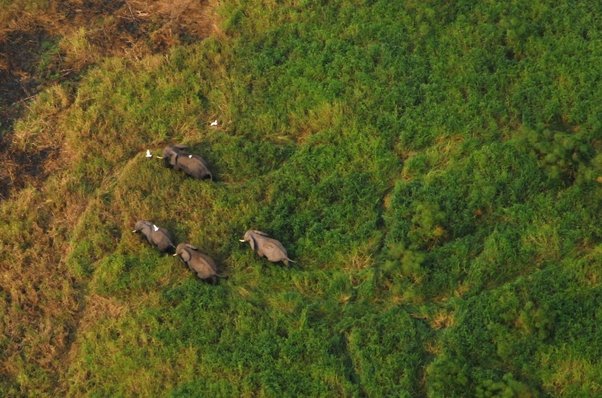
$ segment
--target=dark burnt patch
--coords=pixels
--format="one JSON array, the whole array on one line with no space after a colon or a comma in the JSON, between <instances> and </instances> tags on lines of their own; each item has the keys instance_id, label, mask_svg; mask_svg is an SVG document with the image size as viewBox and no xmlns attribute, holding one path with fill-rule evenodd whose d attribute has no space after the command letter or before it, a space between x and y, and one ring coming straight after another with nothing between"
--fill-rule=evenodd
<instances>
[{"instance_id":1,"label":"dark burnt patch","mask_svg":"<svg viewBox=\"0 0 602 398\"><path fill-rule=\"evenodd\" d=\"M3 166L0 172L0 200L5 199L10 195L12 191L19 190L29 185L35 187L39 187L49 174L52 167L48 167L58 159L58 148L47 148L34 152L28 152L14 148L7 140L0 138L0 151L3 155Z\"/></svg>"},{"instance_id":2,"label":"dark burnt patch","mask_svg":"<svg viewBox=\"0 0 602 398\"><path fill-rule=\"evenodd\" d=\"M18 105L25 99L33 96L38 92L39 84L36 78L36 71L40 56L43 52L45 44L53 40L52 36L45 30L39 27L29 31L11 31L0 42L0 134L9 129L14 119L19 116L21 110Z\"/></svg>"}]
</instances>

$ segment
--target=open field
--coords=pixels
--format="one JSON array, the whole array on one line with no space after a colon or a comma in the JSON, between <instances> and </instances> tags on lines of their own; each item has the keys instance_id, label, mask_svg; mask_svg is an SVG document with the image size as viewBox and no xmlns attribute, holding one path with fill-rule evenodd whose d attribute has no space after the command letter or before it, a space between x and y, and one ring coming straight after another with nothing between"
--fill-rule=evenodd
<instances>
[{"instance_id":1,"label":"open field","mask_svg":"<svg viewBox=\"0 0 602 398\"><path fill-rule=\"evenodd\" d=\"M0 209L0 396L284 396L573 397L602 395L602 227L602 3L595 1L438 2L357 0L328 2L247 0L199 1L43 1L0 0ZM158 253L131 231L137 219L149 219L173 232L178 242L189 241L216 259L229 277L215 286L201 282L175 258ZM143 155L173 143L184 143L210 163L216 182L192 180ZM260 259L238 240L248 228L262 229L280 240L298 263L289 269Z\"/></svg>"}]
</instances>

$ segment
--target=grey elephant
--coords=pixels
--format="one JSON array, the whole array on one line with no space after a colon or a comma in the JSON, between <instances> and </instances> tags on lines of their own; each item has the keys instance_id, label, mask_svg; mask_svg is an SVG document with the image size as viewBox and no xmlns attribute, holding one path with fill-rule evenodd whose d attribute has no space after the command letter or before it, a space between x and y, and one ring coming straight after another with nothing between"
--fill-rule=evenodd
<instances>
[{"instance_id":1,"label":"grey elephant","mask_svg":"<svg viewBox=\"0 0 602 398\"><path fill-rule=\"evenodd\" d=\"M134 233L141 232L146 238L148 242L152 245L156 247L163 252L169 252L173 253L177 247L173 244L173 240L169 232L165 229L157 226L149 221L143 220L139 220L135 225Z\"/></svg>"},{"instance_id":2,"label":"grey elephant","mask_svg":"<svg viewBox=\"0 0 602 398\"><path fill-rule=\"evenodd\" d=\"M213 284L217 283L219 277L223 277L223 275L218 274L218 269L216 264L212 258L202 253L195 247L187 243L182 243L177 246L174 256L179 256L182 261L193 271L195 272L200 279L207 281Z\"/></svg>"},{"instance_id":3,"label":"grey elephant","mask_svg":"<svg viewBox=\"0 0 602 398\"><path fill-rule=\"evenodd\" d=\"M278 262L282 261L287 266L289 266L289 262L296 262L288 258L287 251L284 247L278 240L271 238L264 232L256 230L248 230L240 241L241 242L249 242L251 249L257 253L260 257L264 257L271 262Z\"/></svg>"},{"instance_id":4,"label":"grey elephant","mask_svg":"<svg viewBox=\"0 0 602 398\"><path fill-rule=\"evenodd\" d=\"M163 157L158 157L163 159L167 167L170 167L176 170L180 170L196 179L204 179L208 178L213 180L213 176L208 167L204 159L200 156L191 154L184 150L188 147L181 145L171 145L165 147L163 153Z\"/></svg>"}]
</instances>

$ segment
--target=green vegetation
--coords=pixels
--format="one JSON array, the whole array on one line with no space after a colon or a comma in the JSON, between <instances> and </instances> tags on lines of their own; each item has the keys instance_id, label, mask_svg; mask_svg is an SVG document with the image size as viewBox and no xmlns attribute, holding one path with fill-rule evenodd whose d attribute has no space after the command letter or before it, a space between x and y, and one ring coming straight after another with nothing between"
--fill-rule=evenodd
<instances>
[{"instance_id":1,"label":"green vegetation","mask_svg":"<svg viewBox=\"0 0 602 398\"><path fill-rule=\"evenodd\" d=\"M357 396L501 397L594 396L602 394L602 228L602 68L601 3L594 1L433 2L337 1L333 2L228 0L213 8L216 30L204 41L180 40L162 53L88 55L85 30L41 45L37 72L46 85L7 134L11 150L42 158L42 174L0 202L0 389L5 395L132 396ZM131 231L136 219L151 219L215 258L230 277L216 286L201 283L179 261L156 252ZM157 151L169 142L185 143L209 161L217 182L194 181L143 156L147 148ZM262 229L282 241L299 265L288 269L262 260L238 241L247 228ZM46 67L62 62L66 50L81 73L62 82ZM217 117L219 128L208 126Z\"/></svg>"}]
</instances>

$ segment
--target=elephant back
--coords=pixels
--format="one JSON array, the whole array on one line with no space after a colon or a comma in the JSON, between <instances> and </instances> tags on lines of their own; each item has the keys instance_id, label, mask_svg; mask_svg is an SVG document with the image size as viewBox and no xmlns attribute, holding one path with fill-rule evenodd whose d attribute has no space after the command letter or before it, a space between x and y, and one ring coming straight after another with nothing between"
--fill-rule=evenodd
<instances>
[{"instance_id":1,"label":"elephant back","mask_svg":"<svg viewBox=\"0 0 602 398\"><path fill-rule=\"evenodd\" d=\"M217 267L213 259L206 255L202 253L198 252L193 252L193 255L191 259L188 263L188 266L202 279L207 279L217 275Z\"/></svg>"}]
</instances>

